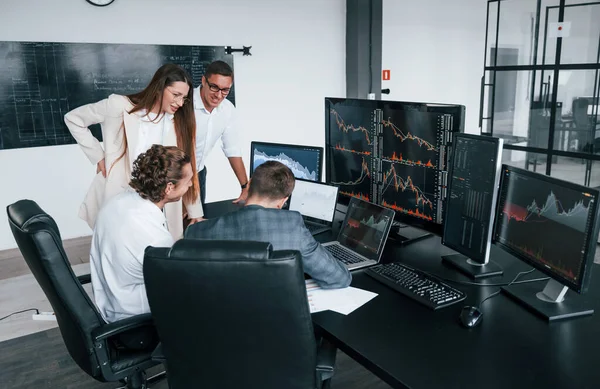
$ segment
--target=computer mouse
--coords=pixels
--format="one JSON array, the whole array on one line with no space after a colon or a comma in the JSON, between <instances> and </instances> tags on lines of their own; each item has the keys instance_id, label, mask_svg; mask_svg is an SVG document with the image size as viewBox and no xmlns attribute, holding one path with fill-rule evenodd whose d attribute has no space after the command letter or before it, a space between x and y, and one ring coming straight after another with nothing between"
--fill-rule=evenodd
<instances>
[{"instance_id":1,"label":"computer mouse","mask_svg":"<svg viewBox=\"0 0 600 389\"><path fill-rule=\"evenodd\" d=\"M459 318L463 326L470 328L474 327L479 324L482 320L483 314L477 307L473 306L465 306L462 310Z\"/></svg>"}]
</instances>

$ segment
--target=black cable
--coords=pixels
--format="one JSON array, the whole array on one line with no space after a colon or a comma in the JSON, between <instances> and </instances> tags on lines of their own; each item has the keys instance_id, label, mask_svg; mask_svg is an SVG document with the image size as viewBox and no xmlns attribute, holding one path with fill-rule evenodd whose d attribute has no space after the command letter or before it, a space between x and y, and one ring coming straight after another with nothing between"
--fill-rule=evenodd
<instances>
[{"instance_id":1,"label":"black cable","mask_svg":"<svg viewBox=\"0 0 600 389\"><path fill-rule=\"evenodd\" d=\"M14 312L4 317L0 318L0 322L1 321L10 317L17 314L35 310L37 315L38 313L39 315L39 310L36 308L30 308L20 311Z\"/></svg>"},{"instance_id":2,"label":"black cable","mask_svg":"<svg viewBox=\"0 0 600 389\"><path fill-rule=\"evenodd\" d=\"M479 286L486 287L500 287L507 286L513 284L523 284L533 282L546 281L550 279L550 277L544 277L538 278L519 281L506 283L485 284L467 281L463 281L447 279L438 277L444 281L449 282L465 285Z\"/></svg>"},{"instance_id":3,"label":"black cable","mask_svg":"<svg viewBox=\"0 0 600 389\"><path fill-rule=\"evenodd\" d=\"M489 295L485 298L477 305L477 309L479 309L484 302L489 299L494 297L500 293L502 289L500 289L495 292ZM518 273L515 277L507 286L509 286L513 284L521 275L528 274L534 271L536 269L532 268L531 270L523 272Z\"/></svg>"},{"instance_id":4,"label":"black cable","mask_svg":"<svg viewBox=\"0 0 600 389\"><path fill-rule=\"evenodd\" d=\"M508 286L514 284L523 284L532 282L547 281L551 277L544 277L538 278L519 281L515 281L517 277L523 274L527 274L531 273L534 269L531 269L530 271L518 273L516 278L511 282L507 283L502 283L488 284L466 281L462 281L450 279L422 270L419 271L435 278L447 282L454 283L464 285L476 286L489 287L499 287Z\"/></svg>"}]
</instances>

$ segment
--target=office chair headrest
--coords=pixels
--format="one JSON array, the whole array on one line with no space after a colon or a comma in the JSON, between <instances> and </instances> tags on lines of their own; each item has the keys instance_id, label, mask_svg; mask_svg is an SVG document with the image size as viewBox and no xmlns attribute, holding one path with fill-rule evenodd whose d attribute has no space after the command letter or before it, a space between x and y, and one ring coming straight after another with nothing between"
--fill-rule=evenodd
<instances>
[{"instance_id":1,"label":"office chair headrest","mask_svg":"<svg viewBox=\"0 0 600 389\"><path fill-rule=\"evenodd\" d=\"M273 249L271 244L266 242L242 241L203 240L196 239L182 239L175 243L169 253L169 258L186 259L196 259L200 257L206 259L216 260L236 258L239 259L266 259L270 258Z\"/></svg>"},{"instance_id":2,"label":"office chair headrest","mask_svg":"<svg viewBox=\"0 0 600 389\"><path fill-rule=\"evenodd\" d=\"M24 199L26 200L20 200L13 204L7 206L7 212L10 223L11 223L20 230L27 231L29 226L37 222L50 225L54 230L58 231L58 228L53 218L41 209L35 201Z\"/></svg>"}]
</instances>

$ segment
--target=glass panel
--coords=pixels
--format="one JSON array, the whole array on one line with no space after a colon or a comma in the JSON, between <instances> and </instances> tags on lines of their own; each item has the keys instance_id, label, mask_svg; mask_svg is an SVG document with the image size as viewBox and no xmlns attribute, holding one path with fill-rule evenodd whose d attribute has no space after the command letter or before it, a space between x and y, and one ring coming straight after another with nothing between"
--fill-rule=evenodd
<instances>
[{"instance_id":1,"label":"glass panel","mask_svg":"<svg viewBox=\"0 0 600 389\"><path fill-rule=\"evenodd\" d=\"M548 148L551 120L553 114L558 118L554 122L554 140L553 149L560 149L569 142L568 139L564 139L565 134L564 129L570 125L563 125L562 117L567 114L563 101L559 98L558 102L553 101L552 93L554 72L545 71L537 71L536 76L533 97L529 107L530 118L529 119L529 132L530 146L535 147ZM553 113L552 111L553 103L556 107ZM565 124L569 118L565 117Z\"/></svg>"},{"instance_id":2,"label":"glass panel","mask_svg":"<svg viewBox=\"0 0 600 389\"><path fill-rule=\"evenodd\" d=\"M560 156L555 156L553 159L551 169L551 176L560 179L582 185L586 185L586 172L591 166L592 161L588 161L581 158L576 158Z\"/></svg>"},{"instance_id":3,"label":"glass panel","mask_svg":"<svg viewBox=\"0 0 600 389\"><path fill-rule=\"evenodd\" d=\"M595 188L600 188L600 161L590 161L591 165L590 180L588 186Z\"/></svg>"},{"instance_id":4,"label":"glass panel","mask_svg":"<svg viewBox=\"0 0 600 389\"><path fill-rule=\"evenodd\" d=\"M533 71L497 71L496 75L493 105L494 114L493 123L493 135L503 138L507 144L518 144L523 146L544 147L544 139L547 145L547 130L545 139L535 138L535 144L531 144L531 139L529 130L531 98L531 84L533 81Z\"/></svg>"},{"instance_id":5,"label":"glass panel","mask_svg":"<svg viewBox=\"0 0 600 389\"><path fill-rule=\"evenodd\" d=\"M537 0L505 0L500 2L499 13L500 11L498 50L491 44L487 53L490 58L490 63L493 67L495 57L497 56L497 66L512 65L528 65L532 64L534 41L535 20Z\"/></svg>"},{"instance_id":6,"label":"glass panel","mask_svg":"<svg viewBox=\"0 0 600 389\"><path fill-rule=\"evenodd\" d=\"M570 1L565 7L564 22L563 28L564 34L562 41L561 58L561 64L586 63L598 63L598 57L600 33L600 2L581 4L574 4L574 1Z\"/></svg>"},{"instance_id":7,"label":"glass panel","mask_svg":"<svg viewBox=\"0 0 600 389\"><path fill-rule=\"evenodd\" d=\"M547 1L542 1L540 9L538 47L538 55L537 64L555 64L556 53L557 33L557 27L559 12L559 0L545 0Z\"/></svg>"},{"instance_id":8,"label":"glass panel","mask_svg":"<svg viewBox=\"0 0 600 389\"><path fill-rule=\"evenodd\" d=\"M556 128L556 136L560 139L556 146L559 150L581 152L600 152L600 126L594 113L598 103L598 98L594 98L594 90L598 88L596 79L598 74L598 70L562 70L559 74L558 82L557 103L561 114L558 118Z\"/></svg>"},{"instance_id":9,"label":"glass panel","mask_svg":"<svg viewBox=\"0 0 600 389\"><path fill-rule=\"evenodd\" d=\"M498 12L498 7L499 1L495 1L493 2L488 2L488 14L487 18L488 22L487 28L486 57L486 66L493 66L494 64L493 60L490 55L491 51L491 48L496 47L496 32Z\"/></svg>"},{"instance_id":10,"label":"glass panel","mask_svg":"<svg viewBox=\"0 0 600 389\"><path fill-rule=\"evenodd\" d=\"M503 149L502 163L540 173L545 174L546 170L547 154L527 152L518 150L511 150Z\"/></svg>"}]
</instances>

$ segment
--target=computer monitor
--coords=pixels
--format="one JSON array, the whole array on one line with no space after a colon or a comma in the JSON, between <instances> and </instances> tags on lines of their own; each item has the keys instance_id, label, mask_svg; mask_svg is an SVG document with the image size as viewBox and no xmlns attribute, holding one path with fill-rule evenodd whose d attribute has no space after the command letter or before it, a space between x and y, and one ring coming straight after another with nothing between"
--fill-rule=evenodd
<instances>
[{"instance_id":1,"label":"computer monitor","mask_svg":"<svg viewBox=\"0 0 600 389\"><path fill-rule=\"evenodd\" d=\"M441 235L443 220L443 204L445 195L448 147L452 144L452 135L464 129L465 106L460 105L352 99L325 98L325 126L326 130L327 172L326 181L340 187L340 203L347 204L351 196L396 210L397 221ZM412 228L402 228L389 236L397 240L406 232Z\"/></svg>"},{"instance_id":2,"label":"computer monitor","mask_svg":"<svg viewBox=\"0 0 600 389\"><path fill-rule=\"evenodd\" d=\"M321 181L321 170L323 155L323 147L259 142L252 141L251 146L250 177L258 166L267 161L273 160L281 162L290 168L296 178L314 181Z\"/></svg>"},{"instance_id":3,"label":"computer monitor","mask_svg":"<svg viewBox=\"0 0 600 389\"><path fill-rule=\"evenodd\" d=\"M455 267L460 271L473 278L479 278L500 275L504 272L496 263L489 260L489 256L494 222L494 218L501 168L502 139L481 135L455 134L449 165L448 181L442 243L460 254L442 256L444 262Z\"/></svg>"},{"instance_id":4,"label":"computer monitor","mask_svg":"<svg viewBox=\"0 0 600 389\"><path fill-rule=\"evenodd\" d=\"M581 294L586 291L594 258L599 224L598 190L575 184L514 167L503 165L494 234L495 244L535 268L551 277L543 290L535 283L508 286L503 288L506 293L533 311L549 320L563 319L593 313L583 296L564 296L569 289Z\"/></svg>"}]
</instances>

